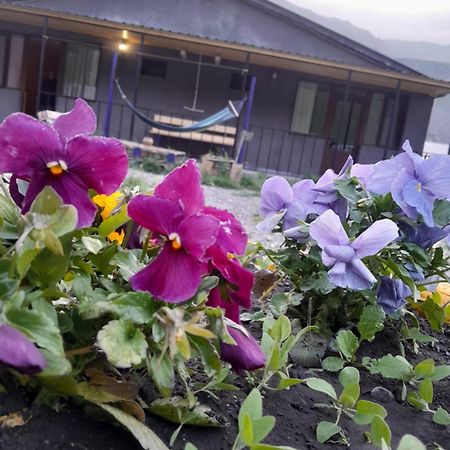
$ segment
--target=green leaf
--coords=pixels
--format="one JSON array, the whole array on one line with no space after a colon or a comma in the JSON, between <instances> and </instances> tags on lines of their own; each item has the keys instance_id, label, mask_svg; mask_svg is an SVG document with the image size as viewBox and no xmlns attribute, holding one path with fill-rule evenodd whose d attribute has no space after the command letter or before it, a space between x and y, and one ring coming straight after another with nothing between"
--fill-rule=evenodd
<instances>
[{"instance_id":1,"label":"green leaf","mask_svg":"<svg viewBox=\"0 0 450 450\"><path fill-rule=\"evenodd\" d=\"M30 212L36 213L44 215L50 215L54 214L63 203L62 199L56 192L53 188L49 186L45 186L38 195L37 195L30 208Z\"/></svg>"},{"instance_id":2,"label":"green leaf","mask_svg":"<svg viewBox=\"0 0 450 450\"><path fill-rule=\"evenodd\" d=\"M253 429L253 443L258 443L267 437L267 436L273 429L275 425L275 418L272 416L266 416L252 421Z\"/></svg>"},{"instance_id":3,"label":"green leaf","mask_svg":"<svg viewBox=\"0 0 450 450\"><path fill-rule=\"evenodd\" d=\"M291 324L289 319L285 315L280 315L273 326L270 330L269 333L274 340L281 343L290 335L291 331Z\"/></svg>"},{"instance_id":4,"label":"green leaf","mask_svg":"<svg viewBox=\"0 0 450 450\"><path fill-rule=\"evenodd\" d=\"M361 194L357 190L357 186L351 178L349 179L335 179L334 184L336 189L340 194L343 197L352 205L356 205L356 204L361 198Z\"/></svg>"},{"instance_id":5,"label":"green leaf","mask_svg":"<svg viewBox=\"0 0 450 450\"><path fill-rule=\"evenodd\" d=\"M326 421L320 421L316 429L316 438L318 442L322 444L329 440L334 435L341 432L342 428L338 425L334 423Z\"/></svg>"},{"instance_id":6,"label":"green leaf","mask_svg":"<svg viewBox=\"0 0 450 450\"><path fill-rule=\"evenodd\" d=\"M270 371L275 372L280 369L281 358L280 355L280 344L277 342L275 342L272 348L272 351L266 367Z\"/></svg>"},{"instance_id":7,"label":"green leaf","mask_svg":"<svg viewBox=\"0 0 450 450\"><path fill-rule=\"evenodd\" d=\"M351 383L354 384L354 383L359 384L360 378L359 370L354 367L349 366L349 367L344 368L339 374L339 380L342 386L344 387Z\"/></svg>"},{"instance_id":8,"label":"green leaf","mask_svg":"<svg viewBox=\"0 0 450 450\"><path fill-rule=\"evenodd\" d=\"M119 368L128 368L140 364L145 357L148 346L147 342L143 333L130 322L122 320L113 320L103 327L99 332L97 336L97 343L100 349L104 351L110 363Z\"/></svg>"},{"instance_id":9,"label":"green leaf","mask_svg":"<svg viewBox=\"0 0 450 450\"><path fill-rule=\"evenodd\" d=\"M428 403L417 394L419 393L413 392L408 392L407 397L407 401L410 405L414 407L420 411L426 410L428 407Z\"/></svg>"},{"instance_id":10,"label":"green leaf","mask_svg":"<svg viewBox=\"0 0 450 450\"><path fill-rule=\"evenodd\" d=\"M308 387L316 391L324 393L334 399L337 400L337 396L336 392L334 388L331 384L326 381L319 378L308 378L304 380L304 381Z\"/></svg>"},{"instance_id":11,"label":"green leaf","mask_svg":"<svg viewBox=\"0 0 450 450\"><path fill-rule=\"evenodd\" d=\"M322 368L330 372L337 372L341 370L344 366L345 362L342 358L338 357L331 356L326 358L322 361Z\"/></svg>"},{"instance_id":12,"label":"green leaf","mask_svg":"<svg viewBox=\"0 0 450 450\"><path fill-rule=\"evenodd\" d=\"M151 374L152 378L158 389L164 396L169 396L173 388L175 377L173 363L168 354L164 354L163 357L152 356L148 362L148 364Z\"/></svg>"},{"instance_id":13,"label":"green leaf","mask_svg":"<svg viewBox=\"0 0 450 450\"><path fill-rule=\"evenodd\" d=\"M438 339L428 335L421 333L418 328L410 328L407 332L406 339L411 339L421 343L434 343L438 342Z\"/></svg>"},{"instance_id":14,"label":"green leaf","mask_svg":"<svg viewBox=\"0 0 450 450\"><path fill-rule=\"evenodd\" d=\"M345 386L339 398L340 401L344 407L349 408L353 408L360 395L360 388L359 383L349 383L345 385Z\"/></svg>"},{"instance_id":15,"label":"green leaf","mask_svg":"<svg viewBox=\"0 0 450 450\"><path fill-rule=\"evenodd\" d=\"M118 315L122 319L129 320L138 325L150 323L154 319L154 315L157 309L157 305L150 295L145 292L126 292L113 299L111 302L111 311Z\"/></svg>"},{"instance_id":16,"label":"green leaf","mask_svg":"<svg viewBox=\"0 0 450 450\"><path fill-rule=\"evenodd\" d=\"M253 430L252 419L251 419L249 414L245 412L242 416L242 420L239 424L239 438L244 444L249 445L253 444Z\"/></svg>"},{"instance_id":17,"label":"green leaf","mask_svg":"<svg viewBox=\"0 0 450 450\"><path fill-rule=\"evenodd\" d=\"M372 360L369 369L372 374L380 374L386 378L408 381L413 377L414 373L413 368L409 362L403 357L398 355L394 357L390 354L389 354L378 360Z\"/></svg>"},{"instance_id":18,"label":"green leaf","mask_svg":"<svg viewBox=\"0 0 450 450\"><path fill-rule=\"evenodd\" d=\"M85 248L91 253L95 255L97 255L102 249L104 245L103 244L101 240L93 237L87 236L82 236L81 240Z\"/></svg>"},{"instance_id":19,"label":"green leaf","mask_svg":"<svg viewBox=\"0 0 450 450\"><path fill-rule=\"evenodd\" d=\"M378 416L374 416L374 417L371 423L371 430L370 432L373 444L378 448L381 448L383 439L389 447L391 443L391 432L387 424L382 417Z\"/></svg>"},{"instance_id":20,"label":"green leaf","mask_svg":"<svg viewBox=\"0 0 450 450\"><path fill-rule=\"evenodd\" d=\"M122 410L106 404L97 403L95 404L110 414L120 423L131 432L138 441L144 450L169 450L166 446L153 431L141 422L140 422L132 416L123 412Z\"/></svg>"},{"instance_id":21,"label":"green leaf","mask_svg":"<svg viewBox=\"0 0 450 450\"><path fill-rule=\"evenodd\" d=\"M384 327L385 314L382 308L378 306L374 305L369 305L364 307L357 325L361 340L373 341L374 338L377 332L381 331Z\"/></svg>"},{"instance_id":22,"label":"green leaf","mask_svg":"<svg viewBox=\"0 0 450 450\"><path fill-rule=\"evenodd\" d=\"M440 407L439 407L433 415L433 422L434 422L440 425L444 425L445 426L450 425L450 416L448 412L444 409Z\"/></svg>"},{"instance_id":23,"label":"green leaf","mask_svg":"<svg viewBox=\"0 0 450 450\"><path fill-rule=\"evenodd\" d=\"M280 380L277 387L276 388L277 390L281 390L288 389L293 386L299 384L303 382L303 380L296 378L282 378L284 379L280 379Z\"/></svg>"},{"instance_id":24,"label":"green leaf","mask_svg":"<svg viewBox=\"0 0 450 450\"><path fill-rule=\"evenodd\" d=\"M439 381L449 376L450 376L450 365L442 365L440 366L436 366L433 373L429 378L433 381Z\"/></svg>"},{"instance_id":25,"label":"green leaf","mask_svg":"<svg viewBox=\"0 0 450 450\"><path fill-rule=\"evenodd\" d=\"M109 217L100 224L98 231L100 236L107 237L110 233L114 231L128 222L129 218L127 215L127 208L125 204L121 208L120 212Z\"/></svg>"},{"instance_id":26,"label":"green leaf","mask_svg":"<svg viewBox=\"0 0 450 450\"><path fill-rule=\"evenodd\" d=\"M44 243L47 249L54 253L54 254L63 256L64 254L63 246L62 246L61 242L55 234L51 229L47 229L45 230L44 231Z\"/></svg>"},{"instance_id":27,"label":"green leaf","mask_svg":"<svg viewBox=\"0 0 450 450\"><path fill-rule=\"evenodd\" d=\"M433 214L433 218L435 223L440 226L446 226L450 221L450 202L446 200L435 200L434 205Z\"/></svg>"},{"instance_id":28,"label":"green leaf","mask_svg":"<svg viewBox=\"0 0 450 450\"><path fill-rule=\"evenodd\" d=\"M250 447L250 450L298 450L288 446L276 446L269 444L255 444Z\"/></svg>"},{"instance_id":29,"label":"green leaf","mask_svg":"<svg viewBox=\"0 0 450 450\"><path fill-rule=\"evenodd\" d=\"M127 250L128 251L122 251L116 254L111 261L111 264L117 265L120 273L123 278L127 281L135 274L146 266L142 263L141 263L135 254L131 251Z\"/></svg>"},{"instance_id":30,"label":"green leaf","mask_svg":"<svg viewBox=\"0 0 450 450\"><path fill-rule=\"evenodd\" d=\"M444 309L434 302L432 298L428 297L425 302L421 304L428 321L431 327L435 331L442 331L445 317L445 313Z\"/></svg>"},{"instance_id":31,"label":"green leaf","mask_svg":"<svg viewBox=\"0 0 450 450\"><path fill-rule=\"evenodd\" d=\"M406 434L401 439L397 448L397 450L427 450L425 445L421 443L421 441L414 436Z\"/></svg>"},{"instance_id":32,"label":"green leaf","mask_svg":"<svg viewBox=\"0 0 450 450\"><path fill-rule=\"evenodd\" d=\"M198 450L198 448L191 443L187 443L185 446L184 450Z\"/></svg>"},{"instance_id":33,"label":"green leaf","mask_svg":"<svg viewBox=\"0 0 450 450\"><path fill-rule=\"evenodd\" d=\"M153 413L173 423L182 424L205 427L216 427L220 425L212 413L212 410L208 406L197 403L193 406L190 403L190 401L179 396L174 396L174 397L155 399L149 406L149 410Z\"/></svg>"},{"instance_id":34,"label":"green leaf","mask_svg":"<svg viewBox=\"0 0 450 450\"><path fill-rule=\"evenodd\" d=\"M433 400L433 385L430 379L426 378L419 384L418 391L420 397L428 403L431 403Z\"/></svg>"},{"instance_id":35,"label":"green leaf","mask_svg":"<svg viewBox=\"0 0 450 450\"><path fill-rule=\"evenodd\" d=\"M430 359L423 360L417 364L414 368L414 373L418 376L424 378L429 377L434 373L435 367L435 362L434 360L430 358Z\"/></svg>"},{"instance_id":36,"label":"green leaf","mask_svg":"<svg viewBox=\"0 0 450 450\"><path fill-rule=\"evenodd\" d=\"M359 346L358 338L354 335L352 331L348 330L340 330L336 336L336 343L340 352L341 352L348 361L353 361L355 353Z\"/></svg>"},{"instance_id":37,"label":"green leaf","mask_svg":"<svg viewBox=\"0 0 450 450\"><path fill-rule=\"evenodd\" d=\"M355 407L356 411L361 414L377 416L384 418L387 416L387 412L385 408L377 403L365 400L360 400L356 403Z\"/></svg>"},{"instance_id":38,"label":"green leaf","mask_svg":"<svg viewBox=\"0 0 450 450\"><path fill-rule=\"evenodd\" d=\"M34 258L39 254L40 250L36 248L31 248L23 251L19 254L17 254L16 264L16 268L20 278L24 277L28 271Z\"/></svg>"},{"instance_id":39,"label":"green leaf","mask_svg":"<svg viewBox=\"0 0 450 450\"><path fill-rule=\"evenodd\" d=\"M220 372L221 368L221 364L220 359L214 344L203 338L191 335L189 339L199 354L203 364L205 372L208 376L212 377L216 374Z\"/></svg>"},{"instance_id":40,"label":"green leaf","mask_svg":"<svg viewBox=\"0 0 450 450\"><path fill-rule=\"evenodd\" d=\"M255 388L250 393L244 401L241 406L238 417L239 429L243 428L242 427L242 422L244 414L248 414L253 421L262 418L262 399L261 394L259 390Z\"/></svg>"}]
</instances>

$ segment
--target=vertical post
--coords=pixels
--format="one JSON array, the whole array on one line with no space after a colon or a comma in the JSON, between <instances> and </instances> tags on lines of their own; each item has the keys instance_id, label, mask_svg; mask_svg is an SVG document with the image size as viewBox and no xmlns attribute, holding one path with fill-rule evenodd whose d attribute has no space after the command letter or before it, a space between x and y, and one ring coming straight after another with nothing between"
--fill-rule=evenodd
<instances>
[{"instance_id":1,"label":"vertical post","mask_svg":"<svg viewBox=\"0 0 450 450\"><path fill-rule=\"evenodd\" d=\"M243 129L244 133L249 131L250 125L250 120L252 108L254 100L254 96L256 84L256 76L251 76L251 79L249 93L243 121ZM243 141L238 150L238 157L237 162L241 164L245 159L245 153L249 142Z\"/></svg>"},{"instance_id":2,"label":"vertical post","mask_svg":"<svg viewBox=\"0 0 450 450\"><path fill-rule=\"evenodd\" d=\"M118 50L114 48L114 53L113 53L111 66L110 73L107 105L105 118L104 129L104 136L108 137L110 132L110 124L111 120L112 106L114 87L114 81L116 74L117 65L118 59Z\"/></svg>"},{"instance_id":3,"label":"vertical post","mask_svg":"<svg viewBox=\"0 0 450 450\"><path fill-rule=\"evenodd\" d=\"M48 17L44 17L40 52L40 56L38 74L36 101L35 109L36 113L39 111L40 104L41 88L43 76L43 72L45 56L46 42L48 39Z\"/></svg>"},{"instance_id":4,"label":"vertical post","mask_svg":"<svg viewBox=\"0 0 450 450\"><path fill-rule=\"evenodd\" d=\"M391 120L389 121L388 130L384 147L383 155L383 159L386 159L389 145L391 140L391 138L394 121L397 126L397 113L399 101L400 90L401 84L401 80L397 80L396 92L395 97L394 105Z\"/></svg>"},{"instance_id":5,"label":"vertical post","mask_svg":"<svg viewBox=\"0 0 450 450\"><path fill-rule=\"evenodd\" d=\"M145 35L141 34L141 38L139 50L138 60L136 66L135 82L134 86L133 95L133 104L136 105L138 93L140 74L142 66L142 54L144 51L144 36ZM129 140L133 140L135 122L135 118L132 112L131 117L129 139Z\"/></svg>"},{"instance_id":6,"label":"vertical post","mask_svg":"<svg viewBox=\"0 0 450 450\"><path fill-rule=\"evenodd\" d=\"M339 143L341 134L341 130L344 118L345 108L347 104L349 95L350 87L351 83L352 71L350 70L347 77L345 88L343 104L343 110L341 115L339 119L339 124L337 132L336 141L337 139L335 151L333 153L332 162L330 167L334 169L336 158L336 154L338 150ZM351 115L351 110L346 118L347 124L345 128L346 130L349 124L348 123L350 119ZM345 140L345 133L344 138Z\"/></svg>"}]
</instances>

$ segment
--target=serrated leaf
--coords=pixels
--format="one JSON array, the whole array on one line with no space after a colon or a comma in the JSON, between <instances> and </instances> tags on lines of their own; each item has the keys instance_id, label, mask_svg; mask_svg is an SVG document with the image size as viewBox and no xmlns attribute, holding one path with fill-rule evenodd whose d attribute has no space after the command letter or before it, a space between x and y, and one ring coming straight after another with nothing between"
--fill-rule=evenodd
<instances>
[{"instance_id":1,"label":"serrated leaf","mask_svg":"<svg viewBox=\"0 0 450 450\"><path fill-rule=\"evenodd\" d=\"M432 298L428 297L421 305L427 319L430 324L431 328L435 331L442 331L443 326L445 317L445 313L444 309L434 302Z\"/></svg>"},{"instance_id":2,"label":"serrated leaf","mask_svg":"<svg viewBox=\"0 0 450 450\"><path fill-rule=\"evenodd\" d=\"M132 416L123 412L119 409L109 405L97 403L98 406L110 414L120 423L131 432L138 441L144 450L170 450L152 430Z\"/></svg>"},{"instance_id":3,"label":"serrated leaf","mask_svg":"<svg viewBox=\"0 0 450 450\"><path fill-rule=\"evenodd\" d=\"M107 358L110 363L119 368L128 368L140 364L145 357L148 346L147 342L143 333L138 329L131 322L122 320L113 320L103 327L99 332L97 336L97 343L100 349L105 352Z\"/></svg>"},{"instance_id":4,"label":"serrated leaf","mask_svg":"<svg viewBox=\"0 0 450 450\"><path fill-rule=\"evenodd\" d=\"M320 421L316 429L316 438L318 442L322 444L329 440L330 438L336 434L341 432L341 430L342 430L340 426L334 423L326 421Z\"/></svg>"},{"instance_id":5,"label":"serrated leaf","mask_svg":"<svg viewBox=\"0 0 450 450\"><path fill-rule=\"evenodd\" d=\"M391 443L391 432L387 424L382 417L378 416L374 416L374 417L371 423L371 429L370 433L373 444L378 448L381 448L382 444L382 439L389 447Z\"/></svg>"},{"instance_id":6,"label":"serrated leaf","mask_svg":"<svg viewBox=\"0 0 450 450\"><path fill-rule=\"evenodd\" d=\"M385 314L382 308L378 306L374 305L369 305L364 307L357 325L358 332L360 333L360 339L362 340L373 341L377 332L381 331L384 327Z\"/></svg>"},{"instance_id":7,"label":"serrated leaf","mask_svg":"<svg viewBox=\"0 0 450 450\"><path fill-rule=\"evenodd\" d=\"M336 400L337 400L337 396L336 392L334 388L331 384L326 381L319 378L308 378L304 380L304 381L308 387L316 391L321 392L327 395Z\"/></svg>"},{"instance_id":8,"label":"serrated leaf","mask_svg":"<svg viewBox=\"0 0 450 450\"><path fill-rule=\"evenodd\" d=\"M355 353L359 346L358 338L354 335L352 331L348 330L340 330L336 336L336 343L340 352L341 352L348 361L352 361L354 357Z\"/></svg>"},{"instance_id":9,"label":"serrated leaf","mask_svg":"<svg viewBox=\"0 0 450 450\"><path fill-rule=\"evenodd\" d=\"M91 253L95 255L96 255L102 250L103 246L103 244L101 240L93 237L87 236L82 236L81 240L85 248Z\"/></svg>"},{"instance_id":10,"label":"serrated leaf","mask_svg":"<svg viewBox=\"0 0 450 450\"><path fill-rule=\"evenodd\" d=\"M433 422L434 422L440 425L444 425L445 426L450 425L450 416L448 412L444 409L440 407L436 411L433 415Z\"/></svg>"},{"instance_id":11,"label":"serrated leaf","mask_svg":"<svg viewBox=\"0 0 450 450\"><path fill-rule=\"evenodd\" d=\"M390 353L378 360L372 360L369 369L372 374L380 374L386 378L396 379L405 381L409 381L414 375L413 368L409 362L403 357L398 355L394 357Z\"/></svg>"},{"instance_id":12,"label":"serrated leaf","mask_svg":"<svg viewBox=\"0 0 450 450\"><path fill-rule=\"evenodd\" d=\"M342 358L331 356L326 358L322 361L322 368L330 372L337 372L341 370L344 366L345 362Z\"/></svg>"}]
</instances>

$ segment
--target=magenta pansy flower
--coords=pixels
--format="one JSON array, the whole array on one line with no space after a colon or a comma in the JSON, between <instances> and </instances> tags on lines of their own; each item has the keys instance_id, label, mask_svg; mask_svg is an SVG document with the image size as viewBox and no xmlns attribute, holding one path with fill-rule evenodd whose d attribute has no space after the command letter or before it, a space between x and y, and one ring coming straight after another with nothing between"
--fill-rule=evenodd
<instances>
[{"instance_id":1,"label":"magenta pansy flower","mask_svg":"<svg viewBox=\"0 0 450 450\"><path fill-rule=\"evenodd\" d=\"M25 374L35 374L44 370L48 365L42 355L33 343L23 334L9 325L4 324L0 326L0 362L6 365L14 368Z\"/></svg>"},{"instance_id":2,"label":"magenta pansy flower","mask_svg":"<svg viewBox=\"0 0 450 450\"><path fill-rule=\"evenodd\" d=\"M89 136L96 130L96 120L94 112L84 100L77 99L72 110L58 117L51 126L22 113L16 113L9 116L0 124L0 173L12 173L12 192L16 201L20 200L15 184L16 178L30 182L27 191L20 205L24 213L28 211L33 201L45 186L51 186L61 197L65 203L74 205L78 212L78 227L91 226L97 210L88 193L90 188L101 194L111 194L120 186L126 175L128 167L127 153L124 147L117 139L101 137Z\"/></svg>"},{"instance_id":3,"label":"magenta pansy flower","mask_svg":"<svg viewBox=\"0 0 450 450\"><path fill-rule=\"evenodd\" d=\"M222 343L220 349L220 356L222 360L230 363L234 371L239 374L243 373L245 370L250 371L263 367L264 367L266 359L264 354L257 342L253 337L241 324L228 321L227 330L236 343L236 345L233 345Z\"/></svg>"},{"instance_id":4,"label":"magenta pansy flower","mask_svg":"<svg viewBox=\"0 0 450 450\"><path fill-rule=\"evenodd\" d=\"M361 259L367 256L374 255L399 236L398 227L392 220L386 219L376 221L353 241L350 240L343 227L338 215L331 210L328 210L311 223L310 234L322 250L322 262L331 268L328 272L329 280L337 286L359 290L369 289L376 280Z\"/></svg>"},{"instance_id":5,"label":"magenta pansy flower","mask_svg":"<svg viewBox=\"0 0 450 450\"><path fill-rule=\"evenodd\" d=\"M131 285L134 290L148 291L157 298L168 302L177 303L187 300L195 294L201 282L201 277L209 271L205 252L216 241L219 225L218 220L208 215L200 214L187 215L179 203L168 199L151 196L139 195L128 203L128 215L141 226L153 232L154 236L162 238L164 242L162 249L158 255L147 267L136 274L130 280Z\"/></svg>"}]
</instances>

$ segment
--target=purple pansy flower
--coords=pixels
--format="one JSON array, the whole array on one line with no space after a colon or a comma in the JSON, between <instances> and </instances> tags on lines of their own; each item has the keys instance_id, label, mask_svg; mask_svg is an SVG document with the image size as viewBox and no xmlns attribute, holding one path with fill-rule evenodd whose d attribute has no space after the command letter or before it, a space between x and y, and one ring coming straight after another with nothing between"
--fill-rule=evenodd
<instances>
[{"instance_id":1,"label":"purple pansy flower","mask_svg":"<svg viewBox=\"0 0 450 450\"><path fill-rule=\"evenodd\" d=\"M450 156L446 155L432 157L425 160L413 151L408 140L402 146L404 152L389 160L377 163L374 167L374 172L367 186L369 190L379 194L384 194L391 192L393 198L407 216L414 219L420 214L428 227L434 227L433 213L434 199L450 199Z\"/></svg>"},{"instance_id":2,"label":"purple pansy flower","mask_svg":"<svg viewBox=\"0 0 450 450\"><path fill-rule=\"evenodd\" d=\"M327 210L310 225L310 234L322 250L322 261L327 266L332 266L328 273L330 281L337 286L359 290L368 289L377 280L360 259L375 254L398 237L398 226L389 219L378 220L351 242L344 229L338 216L331 210Z\"/></svg>"},{"instance_id":3,"label":"purple pansy flower","mask_svg":"<svg viewBox=\"0 0 450 450\"><path fill-rule=\"evenodd\" d=\"M22 113L16 113L9 116L0 124L0 173L12 173L11 191L16 202L21 200L16 184L16 179L28 181L29 185L26 193L20 205L24 213L28 211L33 201L45 186L51 186L61 197L65 203L74 205L78 212L78 227L91 226L97 209L89 197L88 189L93 189L100 194L112 194L120 186L126 175L128 167L127 153L124 147L117 139L89 136L96 130L96 120L94 112L84 100L77 99L71 111L58 117L51 126Z\"/></svg>"},{"instance_id":4,"label":"purple pansy flower","mask_svg":"<svg viewBox=\"0 0 450 450\"><path fill-rule=\"evenodd\" d=\"M372 178L374 171L375 171L374 164L361 164L357 163L352 165L351 172L350 172L352 177L356 177L365 187L369 183Z\"/></svg>"},{"instance_id":5,"label":"purple pansy flower","mask_svg":"<svg viewBox=\"0 0 450 450\"><path fill-rule=\"evenodd\" d=\"M417 228L413 227L413 225L405 224L401 227L405 234L406 241L413 243L421 247L426 249L430 248L435 244L441 240L448 236L448 232L440 227L429 227L424 224L419 224Z\"/></svg>"},{"instance_id":6,"label":"purple pansy flower","mask_svg":"<svg viewBox=\"0 0 450 450\"><path fill-rule=\"evenodd\" d=\"M42 355L33 343L23 334L14 328L3 323L0 327L0 362L16 369L25 374L35 374L44 370L48 366Z\"/></svg>"},{"instance_id":7,"label":"purple pansy flower","mask_svg":"<svg viewBox=\"0 0 450 450\"><path fill-rule=\"evenodd\" d=\"M219 221L211 216L202 214L186 215L179 203L168 199L151 196L139 195L128 203L128 215L141 226L153 232L155 236L160 237L165 241L161 251L155 259L145 268L133 276L130 280L131 285L134 290L148 291L157 298L174 303L182 302L192 297L196 292L201 282L201 277L208 272L208 266L205 255L207 249L216 241L219 225Z\"/></svg>"},{"instance_id":8,"label":"purple pansy flower","mask_svg":"<svg viewBox=\"0 0 450 450\"><path fill-rule=\"evenodd\" d=\"M281 220L283 220L283 230L288 229L296 225L297 221L305 218L306 214L304 209L300 203L294 197L294 192L288 181L282 177L278 176L274 176L265 181L261 189L260 210L260 214L264 219L257 227L259 231L266 232L272 231Z\"/></svg>"},{"instance_id":9,"label":"purple pansy flower","mask_svg":"<svg viewBox=\"0 0 450 450\"><path fill-rule=\"evenodd\" d=\"M383 276L377 290L377 302L384 310L388 315L393 313L407 303L405 298L412 295L410 288L401 280Z\"/></svg>"},{"instance_id":10,"label":"purple pansy flower","mask_svg":"<svg viewBox=\"0 0 450 450\"><path fill-rule=\"evenodd\" d=\"M245 370L250 371L263 367L264 367L266 358L257 342L249 332L240 324L229 321L228 322L227 330L236 343L236 345L221 343L220 356L222 360L230 363L234 371L239 374L243 373Z\"/></svg>"}]
</instances>

